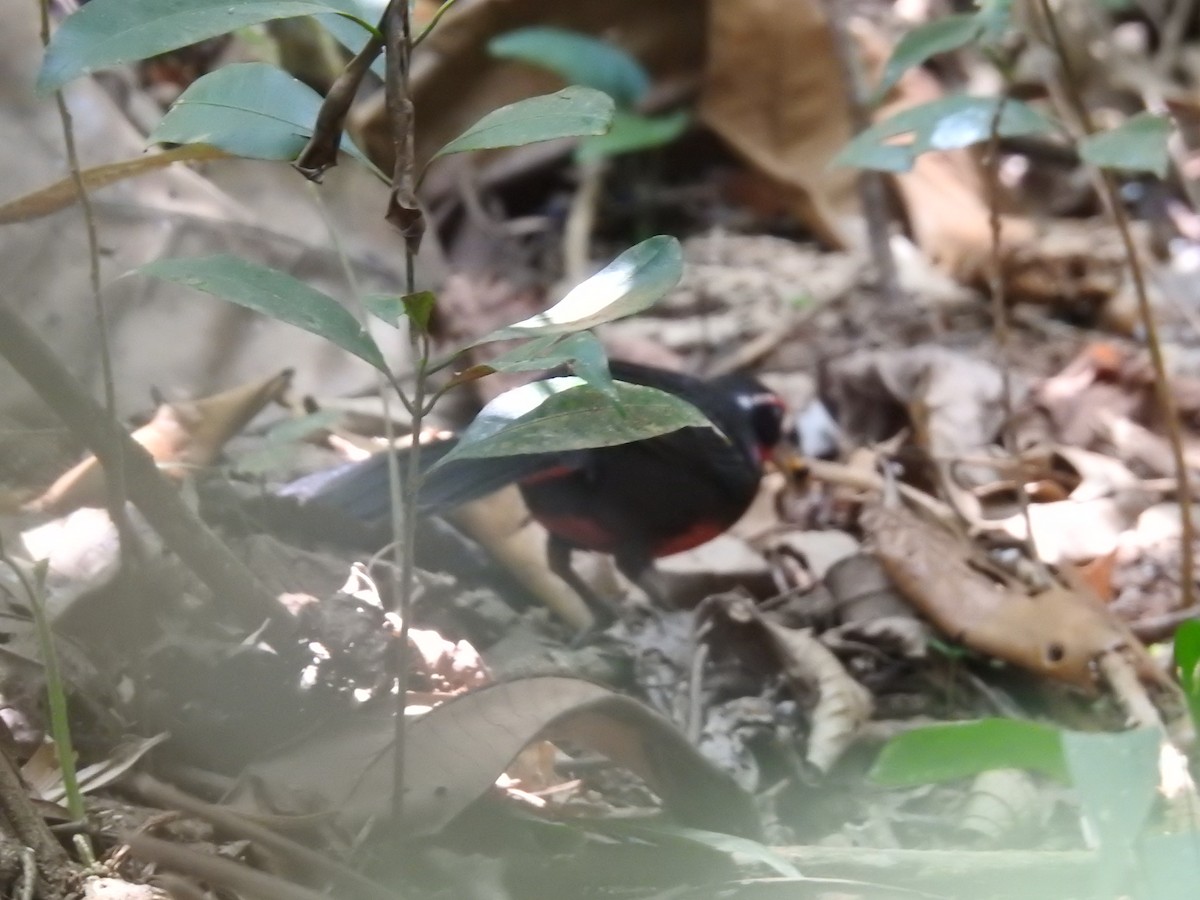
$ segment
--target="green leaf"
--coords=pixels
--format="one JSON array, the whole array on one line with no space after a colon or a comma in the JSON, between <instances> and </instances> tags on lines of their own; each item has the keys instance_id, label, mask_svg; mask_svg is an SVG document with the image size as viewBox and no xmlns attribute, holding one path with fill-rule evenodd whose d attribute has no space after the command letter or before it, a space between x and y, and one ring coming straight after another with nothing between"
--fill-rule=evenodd
<instances>
[{"instance_id":1,"label":"green leaf","mask_svg":"<svg viewBox=\"0 0 1200 900\"><path fill-rule=\"evenodd\" d=\"M565 451L617 445L665 434L685 427L709 427L709 422L694 406L673 395L650 387L616 382L617 402L574 375L536 381L504 393L490 402L460 436L458 445L438 465L457 458L482 458L548 451Z\"/></svg>"},{"instance_id":2,"label":"green leaf","mask_svg":"<svg viewBox=\"0 0 1200 900\"><path fill-rule=\"evenodd\" d=\"M919 154L933 150L959 149L988 139L1000 98L957 95L909 108L861 132L835 157L831 164L889 171L907 171ZM1020 101L1009 99L1005 101L997 125L998 135L1006 137L1050 132L1054 125L1040 113Z\"/></svg>"},{"instance_id":3,"label":"green leaf","mask_svg":"<svg viewBox=\"0 0 1200 900\"><path fill-rule=\"evenodd\" d=\"M311 135L322 98L317 92L277 67L263 63L244 63L225 66L198 79L181 94L148 138L153 143L208 144L238 156L261 159L291 160L297 157ZM343 136L341 146L348 153L374 169L373 165L348 137Z\"/></svg>"},{"instance_id":4,"label":"green leaf","mask_svg":"<svg viewBox=\"0 0 1200 900\"><path fill-rule=\"evenodd\" d=\"M681 245L674 237L660 235L648 239L623 253L606 267L577 286L548 310L522 321L498 330L477 341L476 345L499 340L576 332L643 311L655 303L678 282L682 274L683 261Z\"/></svg>"},{"instance_id":5,"label":"green leaf","mask_svg":"<svg viewBox=\"0 0 1200 900\"><path fill-rule=\"evenodd\" d=\"M587 383L616 400L617 393L603 346L591 332L584 331L565 337L553 335L533 339L518 347L493 359L483 366L490 372L501 371L519 372L526 371L542 371L568 366Z\"/></svg>"},{"instance_id":6,"label":"green leaf","mask_svg":"<svg viewBox=\"0 0 1200 900\"><path fill-rule=\"evenodd\" d=\"M1180 624L1174 636L1174 656L1181 684L1188 695L1193 696L1200 688L1200 672L1196 671L1200 663L1200 621L1189 620Z\"/></svg>"},{"instance_id":7,"label":"green leaf","mask_svg":"<svg viewBox=\"0 0 1200 900\"><path fill-rule=\"evenodd\" d=\"M958 49L976 40L983 31L984 25L977 14L956 14L942 17L915 28L905 34L897 44L882 73L880 82L873 93L870 103L876 105L908 70L922 64L935 55Z\"/></svg>"},{"instance_id":8,"label":"green leaf","mask_svg":"<svg viewBox=\"0 0 1200 900\"><path fill-rule=\"evenodd\" d=\"M381 371L388 371L381 351L352 315L333 298L284 273L227 255L207 257L157 260L134 271L196 289L221 298L322 337L358 357Z\"/></svg>"},{"instance_id":9,"label":"green leaf","mask_svg":"<svg viewBox=\"0 0 1200 900\"><path fill-rule=\"evenodd\" d=\"M404 295L386 294L373 294L363 297L363 304L370 313L388 324L398 328L402 319L410 319L421 333L428 332L429 324L436 302L436 295L429 291L420 291Z\"/></svg>"},{"instance_id":10,"label":"green leaf","mask_svg":"<svg viewBox=\"0 0 1200 900\"><path fill-rule=\"evenodd\" d=\"M605 350L593 334L585 331L565 338L561 335L549 335L531 339L485 363L476 364L455 375L451 384L463 384L500 371L515 372L544 371L568 367L590 384L616 400L616 396Z\"/></svg>"},{"instance_id":11,"label":"green leaf","mask_svg":"<svg viewBox=\"0 0 1200 900\"><path fill-rule=\"evenodd\" d=\"M1168 117L1147 113L1139 113L1114 129L1087 137L1079 142L1078 151L1083 160L1101 168L1150 172L1162 177L1166 175L1169 163L1168 140L1174 125Z\"/></svg>"},{"instance_id":12,"label":"green leaf","mask_svg":"<svg viewBox=\"0 0 1200 900\"><path fill-rule=\"evenodd\" d=\"M872 781L889 786L908 786L968 777L991 769L1012 768L1030 769L1065 781L1067 772L1059 730L1032 722L995 718L976 721L929 726L899 735L885 745L871 772Z\"/></svg>"},{"instance_id":13,"label":"green leaf","mask_svg":"<svg viewBox=\"0 0 1200 900\"><path fill-rule=\"evenodd\" d=\"M435 154L434 158L460 152L518 146L561 138L604 134L613 118L614 103L608 95L587 87L571 86L555 93L529 98L500 108L487 114L462 134L448 143Z\"/></svg>"},{"instance_id":14,"label":"green leaf","mask_svg":"<svg viewBox=\"0 0 1200 900\"><path fill-rule=\"evenodd\" d=\"M566 83L581 85L607 93L621 107L631 107L643 100L650 87L650 78L638 61L621 48L607 41L573 31L550 27L530 27L505 33L492 39L487 47L494 57L524 61L548 69L561 76Z\"/></svg>"},{"instance_id":15,"label":"green leaf","mask_svg":"<svg viewBox=\"0 0 1200 900\"><path fill-rule=\"evenodd\" d=\"M585 138L580 144L576 152L576 159L585 162L614 157L622 154L660 147L672 142L682 134L690 122L689 114L682 110L669 115L657 116L645 116L618 110L614 116L612 126L606 134Z\"/></svg>"},{"instance_id":16,"label":"green leaf","mask_svg":"<svg viewBox=\"0 0 1200 900\"><path fill-rule=\"evenodd\" d=\"M1159 753L1163 735L1156 729L1139 729L1118 734L1097 734L1063 732L1062 746L1071 781L1075 787L1084 813L1095 828L1102 847L1112 850L1130 847L1143 829L1157 798Z\"/></svg>"},{"instance_id":17,"label":"green leaf","mask_svg":"<svg viewBox=\"0 0 1200 900\"><path fill-rule=\"evenodd\" d=\"M75 78L98 69L139 60L238 29L273 19L334 12L358 17L360 10L355 0L92 0L61 23L49 44L37 82L38 92L54 91Z\"/></svg>"}]
</instances>

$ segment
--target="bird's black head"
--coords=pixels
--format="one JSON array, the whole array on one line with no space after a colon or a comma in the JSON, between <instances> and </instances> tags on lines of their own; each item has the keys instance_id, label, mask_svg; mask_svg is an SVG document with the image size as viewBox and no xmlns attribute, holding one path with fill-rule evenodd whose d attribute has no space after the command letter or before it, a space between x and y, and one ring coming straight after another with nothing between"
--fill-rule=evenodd
<instances>
[{"instance_id":1,"label":"bird's black head","mask_svg":"<svg viewBox=\"0 0 1200 900\"><path fill-rule=\"evenodd\" d=\"M734 399L743 415L752 435L761 460L767 459L783 438L785 407L780 397L756 379L746 375L737 374L725 376L716 380Z\"/></svg>"}]
</instances>

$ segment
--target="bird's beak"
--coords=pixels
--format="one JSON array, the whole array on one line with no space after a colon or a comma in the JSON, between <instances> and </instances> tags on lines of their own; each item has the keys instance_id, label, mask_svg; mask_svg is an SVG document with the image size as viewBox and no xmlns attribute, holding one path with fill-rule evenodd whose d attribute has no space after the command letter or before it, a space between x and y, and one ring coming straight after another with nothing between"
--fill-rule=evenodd
<instances>
[{"instance_id":1,"label":"bird's beak","mask_svg":"<svg viewBox=\"0 0 1200 900\"><path fill-rule=\"evenodd\" d=\"M790 483L807 470L804 459L800 454L797 448L789 441L784 440L778 443L770 452L769 459L779 471L783 473Z\"/></svg>"}]
</instances>

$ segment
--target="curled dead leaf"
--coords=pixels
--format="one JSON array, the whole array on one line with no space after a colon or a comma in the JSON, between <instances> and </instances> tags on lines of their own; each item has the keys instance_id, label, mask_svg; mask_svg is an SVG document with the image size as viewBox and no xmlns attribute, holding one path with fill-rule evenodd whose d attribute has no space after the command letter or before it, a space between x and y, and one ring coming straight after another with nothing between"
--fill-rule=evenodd
<instances>
[{"instance_id":1,"label":"curled dead leaf","mask_svg":"<svg viewBox=\"0 0 1200 900\"><path fill-rule=\"evenodd\" d=\"M202 399L161 405L150 422L133 432L133 438L147 450L165 474L180 480L188 471L210 465L217 457L223 445L268 404L281 398L291 383L292 371L286 370L269 378ZM62 475L39 497L24 506L25 511L63 515L81 507L102 507L106 504L104 471L98 460L90 456Z\"/></svg>"},{"instance_id":2,"label":"curled dead leaf","mask_svg":"<svg viewBox=\"0 0 1200 900\"><path fill-rule=\"evenodd\" d=\"M404 831L415 836L437 833L487 791L527 745L542 739L596 750L640 776L684 825L753 837L761 829L752 800L728 775L699 754L674 726L642 704L588 681L545 675L496 684L448 701L412 721L406 737ZM326 727L315 739L251 767L249 775L256 784L237 799L234 805L246 812L333 812L344 826L354 831L369 819L388 816L391 810L394 724L392 717L357 715ZM297 798L292 785L308 785L306 797Z\"/></svg>"},{"instance_id":3,"label":"curled dead leaf","mask_svg":"<svg viewBox=\"0 0 1200 900\"><path fill-rule=\"evenodd\" d=\"M1095 662L1104 654L1118 649L1128 655L1140 678L1151 684L1163 684L1164 678L1145 649L1128 627L1092 598L1058 585L1033 597L1020 588L985 576L971 561L971 547L946 530L930 524L903 509L878 505L865 509L860 522L870 534L878 558L900 591L947 636L977 651L1007 661L1041 675L1062 680L1089 690L1096 688Z\"/></svg>"}]
</instances>

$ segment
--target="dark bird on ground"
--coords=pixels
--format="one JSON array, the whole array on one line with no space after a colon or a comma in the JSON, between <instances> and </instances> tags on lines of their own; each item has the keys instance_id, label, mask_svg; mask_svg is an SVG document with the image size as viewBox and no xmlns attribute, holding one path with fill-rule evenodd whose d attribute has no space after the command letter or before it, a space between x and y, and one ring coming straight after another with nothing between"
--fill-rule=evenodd
<instances>
[{"instance_id":1,"label":"dark bird on ground","mask_svg":"<svg viewBox=\"0 0 1200 900\"><path fill-rule=\"evenodd\" d=\"M612 619L612 606L601 602L570 566L574 549L611 554L621 572L637 583L657 558L694 548L720 535L742 516L757 493L764 464L781 442L784 408L780 399L757 380L740 374L709 380L656 368L614 361L610 367L616 380L658 388L691 402L715 427L689 427L656 437L610 447L476 459L456 459L428 473L421 490L421 507L431 511L445 510L515 483L520 489L533 517L549 531L548 555L550 568L580 594L600 620ZM387 458L382 454L362 463L351 465L307 500L333 506L362 520L387 516ZM444 456L452 443L422 453L431 460Z\"/></svg>"}]
</instances>

